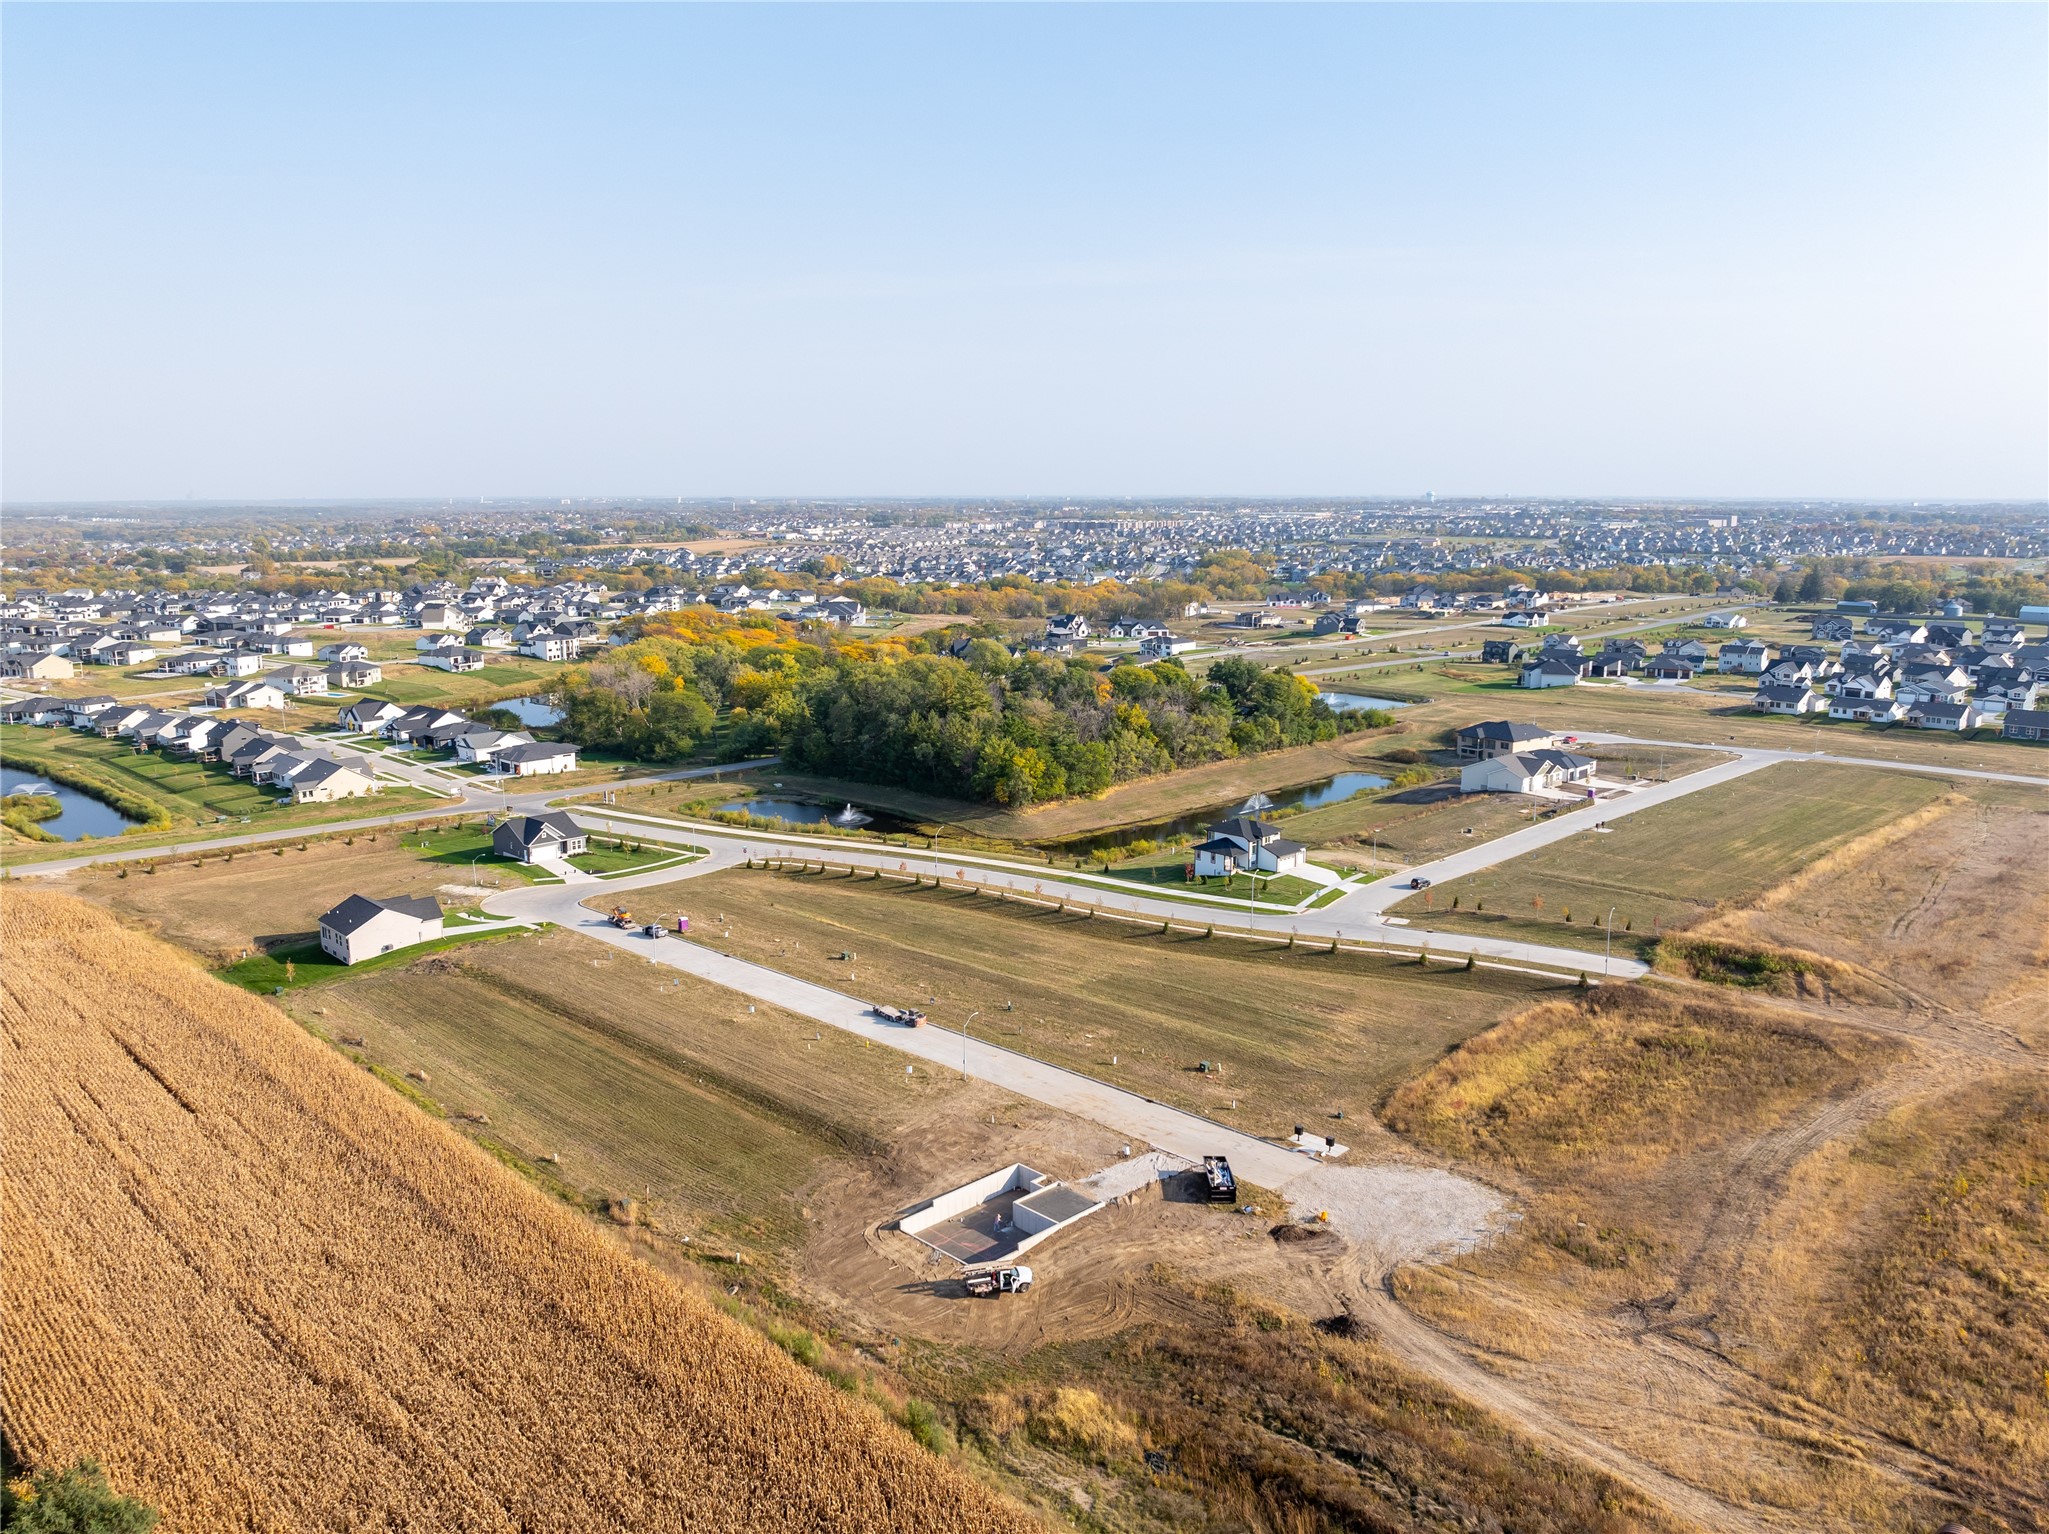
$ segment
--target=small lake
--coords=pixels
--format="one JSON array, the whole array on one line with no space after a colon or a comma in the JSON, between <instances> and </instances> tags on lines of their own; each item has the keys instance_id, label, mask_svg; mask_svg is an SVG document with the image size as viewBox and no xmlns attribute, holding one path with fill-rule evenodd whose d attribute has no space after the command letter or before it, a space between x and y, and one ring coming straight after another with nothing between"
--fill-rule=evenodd
<instances>
[{"instance_id":1,"label":"small lake","mask_svg":"<svg viewBox=\"0 0 2049 1534\"><path fill-rule=\"evenodd\" d=\"M832 825L834 816L843 813L846 804L826 805L788 798L770 797L756 797L716 805L717 810L729 813L742 813L766 819L776 819L790 825ZM895 835L915 830L911 822L872 807L854 806L869 819L852 829L875 835Z\"/></svg>"},{"instance_id":2,"label":"small lake","mask_svg":"<svg viewBox=\"0 0 2049 1534\"><path fill-rule=\"evenodd\" d=\"M58 816L38 823L43 830L65 841L75 841L84 836L101 837L117 836L134 823L110 806L73 788L54 784L20 769L0 766L0 796L22 793L50 791L63 808Z\"/></svg>"},{"instance_id":3,"label":"small lake","mask_svg":"<svg viewBox=\"0 0 2049 1534\"><path fill-rule=\"evenodd\" d=\"M559 722L563 717L563 712L543 699L534 697L521 697L497 702L487 706L511 712L525 725L532 727L545 727Z\"/></svg>"},{"instance_id":4,"label":"small lake","mask_svg":"<svg viewBox=\"0 0 2049 1534\"><path fill-rule=\"evenodd\" d=\"M1236 801L1171 819L1141 825L1121 827L1111 831L1045 845L1065 855L1092 855L1113 851L1140 840L1162 841L1192 835L1215 823L1241 813L1246 801ZM1277 810L1308 812L1340 804L1360 795L1390 785L1390 777L1368 772L1344 772L1320 781L1283 790L1264 796L1269 803L1252 813L1263 816ZM1287 836L1287 819L1278 821L1282 836Z\"/></svg>"},{"instance_id":5,"label":"small lake","mask_svg":"<svg viewBox=\"0 0 2049 1534\"><path fill-rule=\"evenodd\" d=\"M1357 712L1373 709L1395 710L1409 706L1405 701L1351 693L1319 690L1319 698L1335 712Z\"/></svg>"}]
</instances>

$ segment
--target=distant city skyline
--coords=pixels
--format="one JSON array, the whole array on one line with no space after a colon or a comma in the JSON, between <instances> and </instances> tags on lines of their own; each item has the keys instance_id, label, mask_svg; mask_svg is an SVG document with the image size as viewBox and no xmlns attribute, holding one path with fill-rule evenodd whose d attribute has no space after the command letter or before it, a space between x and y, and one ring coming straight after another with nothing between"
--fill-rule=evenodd
<instances>
[{"instance_id":1,"label":"distant city skyline","mask_svg":"<svg viewBox=\"0 0 2049 1534\"><path fill-rule=\"evenodd\" d=\"M2037 501L2049 493L2049 12L2039 6L171 6L5 8L1 495L7 503L580 498L1471 497L1709 501Z\"/></svg>"}]
</instances>

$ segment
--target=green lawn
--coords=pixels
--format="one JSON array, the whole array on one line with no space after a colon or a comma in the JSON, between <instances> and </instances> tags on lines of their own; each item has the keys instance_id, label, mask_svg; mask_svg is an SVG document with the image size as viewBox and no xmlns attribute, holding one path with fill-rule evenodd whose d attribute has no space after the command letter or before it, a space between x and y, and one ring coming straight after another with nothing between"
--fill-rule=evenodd
<instances>
[{"instance_id":1,"label":"green lawn","mask_svg":"<svg viewBox=\"0 0 2049 1534\"><path fill-rule=\"evenodd\" d=\"M316 942L259 954L217 971L221 978L256 994L271 994L281 990L288 991L344 977L360 975L409 963L419 957L457 946L521 934L530 929L516 928L491 931L457 931L437 940L402 948L347 966L326 953Z\"/></svg>"},{"instance_id":2,"label":"green lawn","mask_svg":"<svg viewBox=\"0 0 2049 1534\"><path fill-rule=\"evenodd\" d=\"M674 847L621 849L617 846L600 846L593 842L589 851L568 859L574 866L587 872L602 875L640 871L661 865L695 860L695 854L686 853Z\"/></svg>"},{"instance_id":3,"label":"green lawn","mask_svg":"<svg viewBox=\"0 0 2049 1534\"><path fill-rule=\"evenodd\" d=\"M459 869L474 867L532 882L545 882L536 868L492 851L492 833L480 826L463 825L418 831L397 827L399 847L417 851L424 861Z\"/></svg>"},{"instance_id":4,"label":"green lawn","mask_svg":"<svg viewBox=\"0 0 2049 1534\"><path fill-rule=\"evenodd\" d=\"M1600 927L1612 906L1618 950L1708 914L1721 905L1753 898L1837 846L1927 804L1947 789L1938 776L1817 764L1775 766L1612 822L1605 833L1590 830L1478 874L1444 882L1394 908L1418 926L1601 948ZM1599 822L1599 811L1580 811L1576 820L1589 827Z\"/></svg>"},{"instance_id":5,"label":"green lawn","mask_svg":"<svg viewBox=\"0 0 2049 1534\"><path fill-rule=\"evenodd\" d=\"M388 786L373 797L298 806L284 801L278 791L235 776L227 767L157 751L137 753L129 741L104 739L68 731L7 724L0 727L0 753L12 765L31 771L45 762L64 762L96 771L116 785L163 805L175 824L170 831L122 836L122 846L144 846L190 838L193 827L217 829L224 834L295 828L428 807L443 801L421 790ZM79 843L37 844L31 848L8 848L9 859L70 856L85 846Z\"/></svg>"},{"instance_id":6,"label":"green lawn","mask_svg":"<svg viewBox=\"0 0 2049 1534\"><path fill-rule=\"evenodd\" d=\"M1184 851L1169 851L1122 863L1103 871L1108 877L1142 885L1165 894L1198 893L1247 899L1255 894L1254 881L1249 875L1236 875L1230 879L1189 877L1185 872L1192 856ZM1259 877L1256 892L1259 902L1293 906L1313 896L1323 886L1294 876L1271 878Z\"/></svg>"}]
</instances>

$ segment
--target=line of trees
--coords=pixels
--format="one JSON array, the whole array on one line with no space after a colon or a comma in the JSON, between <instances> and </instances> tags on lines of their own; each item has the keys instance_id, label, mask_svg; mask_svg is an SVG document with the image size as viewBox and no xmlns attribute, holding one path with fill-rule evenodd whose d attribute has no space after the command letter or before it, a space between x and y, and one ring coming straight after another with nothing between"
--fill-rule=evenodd
<instances>
[{"instance_id":1,"label":"line of trees","mask_svg":"<svg viewBox=\"0 0 2049 1534\"><path fill-rule=\"evenodd\" d=\"M970 639L962 654L935 653L928 642L802 637L772 620L694 612L664 616L599 663L570 672L558 692L563 734L585 745L652 761L680 760L700 752L718 730L717 752L728 760L775 750L796 767L827 775L1018 807L1106 790L1114 784L1226 757L1309 743L1388 721L1373 714L1337 714L1302 678L1237 657L1218 661L1201 681L1174 660L1102 670L1086 659L1034 653L1016 656L990 636Z\"/></svg>"}]
</instances>

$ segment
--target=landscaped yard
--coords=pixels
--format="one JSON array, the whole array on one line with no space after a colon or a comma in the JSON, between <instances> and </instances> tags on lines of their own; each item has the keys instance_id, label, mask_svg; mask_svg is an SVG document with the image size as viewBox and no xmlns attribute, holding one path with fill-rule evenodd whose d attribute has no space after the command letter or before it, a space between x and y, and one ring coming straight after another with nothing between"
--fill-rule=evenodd
<instances>
[{"instance_id":1,"label":"landscaped yard","mask_svg":"<svg viewBox=\"0 0 2049 1534\"><path fill-rule=\"evenodd\" d=\"M623 846L611 842L600 844L594 840L587 851L567 860L579 869L599 875L636 872L670 863L693 861L695 855L672 846L648 846L629 842Z\"/></svg>"},{"instance_id":2,"label":"landscaped yard","mask_svg":"<svg viewBox=\"0 0 2049 1534\"><path fill-rule=\"evenodd\" d=\"M1324 886L1296 876L1260 877L1255 881L1249 874L1235 875L1229 879L1193 877L1187 873L1192 855L1184 850L1171 850L1120 863L1101 871L1111 877L1141 885L1162 893L1194 893L1243 899L1255 896L1263 903L1291 906L1310 898Z\"/></svg>"},{"instance_id":3,"label":"landscaped yard","mask_svg":"<svg viewBox=\"0 0 2049 1534\"><path fill-rule=\"evenodd\" d=\"M1617 950L1632 949L1661 930L1703 918L1725 903L1750 899L1843 843L1935 800L1947 789L1937 776L1829 765L1777 765L1613 821L1600 833L1598 811L1579 812L1589 830L1467 878L1446 881L1394 908L1420 928L1482 933L1602 950L1608 910L1613 907Z\"/></svg>"}]
</instances>

